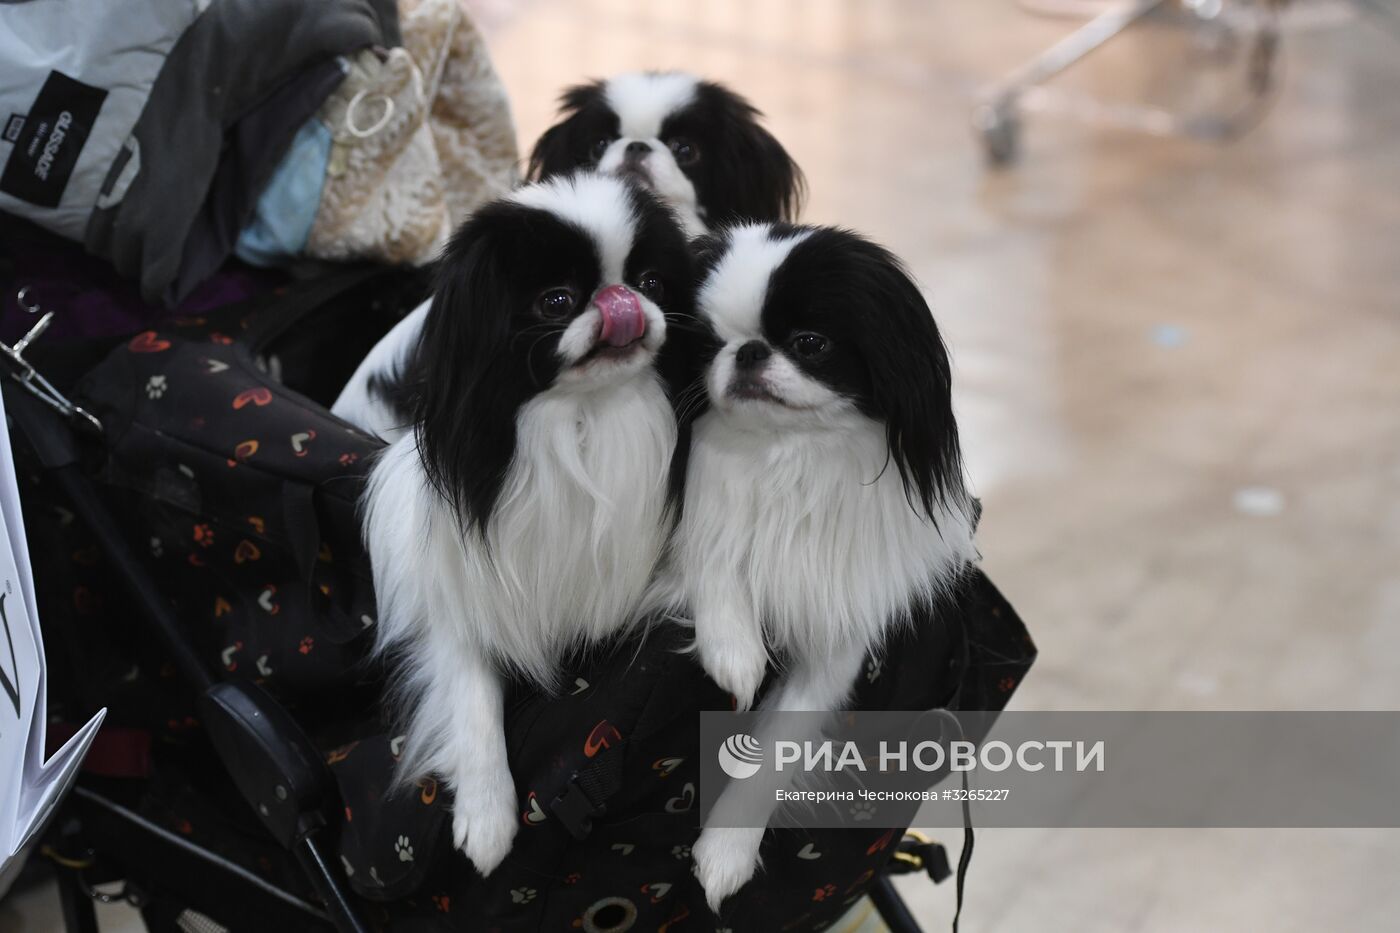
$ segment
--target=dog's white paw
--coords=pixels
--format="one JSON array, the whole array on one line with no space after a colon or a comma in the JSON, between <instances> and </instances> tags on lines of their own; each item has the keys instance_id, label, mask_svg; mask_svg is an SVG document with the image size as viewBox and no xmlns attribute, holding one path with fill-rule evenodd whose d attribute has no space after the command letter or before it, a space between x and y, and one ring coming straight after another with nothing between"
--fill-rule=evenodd
<instances>
[{"instance_id":1,"label":"dog's white paw","mask_svg":"<svg viewBox=\"0 0 1400 933\"><path fill-rule=\"evenodd\" d=\"M714 639L701 639L698 644L700 660L705 671L719 686L734 696L738 711L745 711L751 708L766 673L767 656L761 645L756 648L739 648L721 643Z\"/></svg>"},{"instance_id":2,"label":"dog's white paw","mask_svg":"<svg viewBox=\"0 0 1400 933\"><path fill-rule=\"evenodd\" d=\"M692 851L696 874L705 892L707 903L717 915L724 900L736 892L752 878L759 865L759 854L764 829L716 827L703 830Z\"/></svg>"},{"instance_id":3,"label":"dog's white paw","mask_svg":"<svg viewBox=\"0 0 1400 933\"><path fill-rule=\"evenodd\" d=\"M481 875L486 876L496 869L510 852L518 828L513 799L481 800L466 798L459 792L453 811L453 835L455 847L463 851Z\"/></svg>"}]
</instances>

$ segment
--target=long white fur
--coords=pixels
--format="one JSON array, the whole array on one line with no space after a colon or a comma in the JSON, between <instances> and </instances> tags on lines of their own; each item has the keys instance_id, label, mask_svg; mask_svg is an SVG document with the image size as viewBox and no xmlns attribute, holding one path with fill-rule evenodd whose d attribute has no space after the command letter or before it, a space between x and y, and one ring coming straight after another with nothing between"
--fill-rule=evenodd
<instances>
[{"instance_id":1,"label":"long white fur","mask_svg":"<svg viewBox=\"0 0 1400 933\"><path fill-rule=\"evenodd\" d=\"M961 510L940 509L936 524L912 510L896 470L887 464L884 428L852 410L814 428L782 427L711 410L696 425L690 459L685 508L673 547L684 581L684 601L692 607L703 662L711 640L751 643L754 635L793 667L823 663L831 654L853 644L872 648L890 626L907 618L912 604L930 601L974 556L970 523ZM736 695L746 707L769 655L765 652L747 657L754 674L726 687L744 686Z\"/></svg>"},{"instance_id":2,"label":"long white fur","mask_svg":"<svg viewBox=\"0 0 1400 933\"><path fill-rule=\"evenodd\" d=\"M507 855L518 820L514 787L505 758L501 675L512 671L547 690L555 686L559 659L570 649L617 632L632 621L664 543L667 462L675 441L675 423L663 389L649 369L618 387L584 394L548 392L534 399L520 416L517 454L486 536L462 529L453 510L427 480L414 436L400 438L386 450L370 475L365 525L380 608L376 648L400 658L404 678L396 688L410 710L402 775L440 774L458 796L453 820L456 842L485 874Z\"/></svg>"},{"instance_id":3,"label":"long white fur","mask_svg":"<svg viewBox=\"0 0 1400 933\"><path fill-rule=\"evenodd\" d=\"M763 338L759 322L768 280L795 244L761 239L759 227L742 229L701 290L698 307L725 343L705 377L712 407L695 425L682 518L674 537L666 582L676 605L690 607L701 665L746 708L751 704L772 654L786 666L783 680L764 708L809 711L837 709L846 699L866 653L881 644L890 629L910 620L912 608L930 603L976 559L969 503L957 498L937 508L933 520L914 509L888 456L884 426L860 413L851 402L806 375L775 346L764 376L767 388L790 405L728 396L735 351L750 340ZM693 851L699 877L714 908L746 882L757 868L762 829L705 829Z\"/></svg>"},{"instance_id":4,"label":"long white fur","mask_svg":"<svg viewBox=\"0 0 1400 933\"><path fill-rule=\"evenodd\" d=\"M555 686L560 658L569 650L620 631L634 621L665 542L668 464L677 436L672 407L650 362L665 335L665 322L658 307L642 298L649 325L642 349L621 362L602 359L572 369L518 412L516 452L485 533L463 526L454 508L429 482L414 433L404 434L381 454L368 477L364 524L380 611L375 650L403 662L397 691L409 722L400 776L437 773L455 793L454 840L485 875L507 856L519 821L516 796L505 753L503 677L513 673L547 690ZM627 248L618 251L618 229L603 210L584 225L607 259L602 282L619 283ZM599 194L586 185L557 188L550 210ZM560 346L565 363L574 362L572 349Z\"/></svg>"}]
</instances>

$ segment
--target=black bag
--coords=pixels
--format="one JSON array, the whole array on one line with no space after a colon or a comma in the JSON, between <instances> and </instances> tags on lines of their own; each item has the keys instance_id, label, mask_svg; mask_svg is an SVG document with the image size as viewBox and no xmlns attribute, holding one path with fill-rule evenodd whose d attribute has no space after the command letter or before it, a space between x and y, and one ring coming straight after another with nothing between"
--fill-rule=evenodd
<instances>
[{"instance_id":1,"label":"black bag","mask_svg":"<svg viewBox=\"0 0 1400 933\"><path fill-rule=\"evenodd\" d=\"M368 346L382 323L418 299L422 283L385 270L349 270L258 302L143 332L117 346L79 382L78 397L105 425L105 457L94 473L111 509L124 519L133 546L145 552L201 655L229 678L256 680L292 711L326 756L341 794L340 858L354 890L377 904L370 915L387 927L474 930L664 929L685 919L684 930L822 929L860 899L898 846L898 830L773 831L765 838L761 878L727 902L722 920L713 917L691 872L690 847L697 835L698 710L731 708L731 699L698 670L675 627L656 625L642 637L570 660L558 698L518 687L507 699L507 748L522 811L515 849L498 871L483 880L451 845L449 800L431 779L394 793L391 782L400 742L378 716L384 674L364 662L374 615L372 587L355 511L367 463L381 443L354 430L292 385L327 400L356 360L328 360L324 335L331 328ZM861 709L1001 709L1028 668L1035 650L1016 614L980 571L936 613L937 622L912 628L866 666L852 701ZM197 807L159 780L163 759L158 754L148 809L171 827L286 883L294 873L277 847L230 837L239 802L206 793ZM157 676L126 677L112 715L153 732L158 750L182 746L200 755L194 713L174 712ZM75 614L71 605L41 607L45 617ZM237 904L219 919L237 929ZM106 646L119 655L141 650L121 643ZM235 817L215 815L226 803Z\"/></svg>"}]
</instances>

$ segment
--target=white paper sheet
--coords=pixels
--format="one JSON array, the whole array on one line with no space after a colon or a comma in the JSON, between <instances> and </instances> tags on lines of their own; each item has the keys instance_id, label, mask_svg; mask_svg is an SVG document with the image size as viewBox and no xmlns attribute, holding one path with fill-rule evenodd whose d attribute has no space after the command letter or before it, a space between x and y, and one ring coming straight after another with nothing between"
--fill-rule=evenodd
<instances>
[{"instance_id":1,"label":"white paper sheet","mask_svg":"<svg viewBox=\"0 0 1400 933\"><path fill-rule=\"evenodd\" d=\"M0 879L12 877L16 868L9 863L25 847L72 784L106 713L103 708L46 762L44 756L47 722L45 660L13 461L8 429L0 433L0 590ZM4 404L0 395L0 423L4 423ZM6 885L0 881L0 895Z\"/></svg>"}]
</instances>

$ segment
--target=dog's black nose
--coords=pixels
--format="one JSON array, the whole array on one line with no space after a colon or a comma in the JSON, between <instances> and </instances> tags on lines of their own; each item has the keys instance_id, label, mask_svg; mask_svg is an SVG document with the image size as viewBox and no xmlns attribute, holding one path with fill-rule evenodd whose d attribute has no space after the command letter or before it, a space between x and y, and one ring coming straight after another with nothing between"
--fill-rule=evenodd
<instances>
[{"instance_id":1,"label":"dog's black nose","mask_svg":"<svg viewBox=\"0 0 1400 933\"><path fill-rule=\"evenodd\" d=\"M651 146L646 142L634 140L628 143L624 151L624 156L632 158L641 158L651 152Z\"/></svg>"},{"instance_id":2,"label":"dog's black nose","mask_svg":"<svg viewBox=\"0 0 1400 933\"><path fill-rule=\"evenodd\" d=\"M743 369L752 368L766 360L771 356L771 348L761 340L752 340L741 346L736 353L736 367Z\"/></svg>"}]
</instances>

